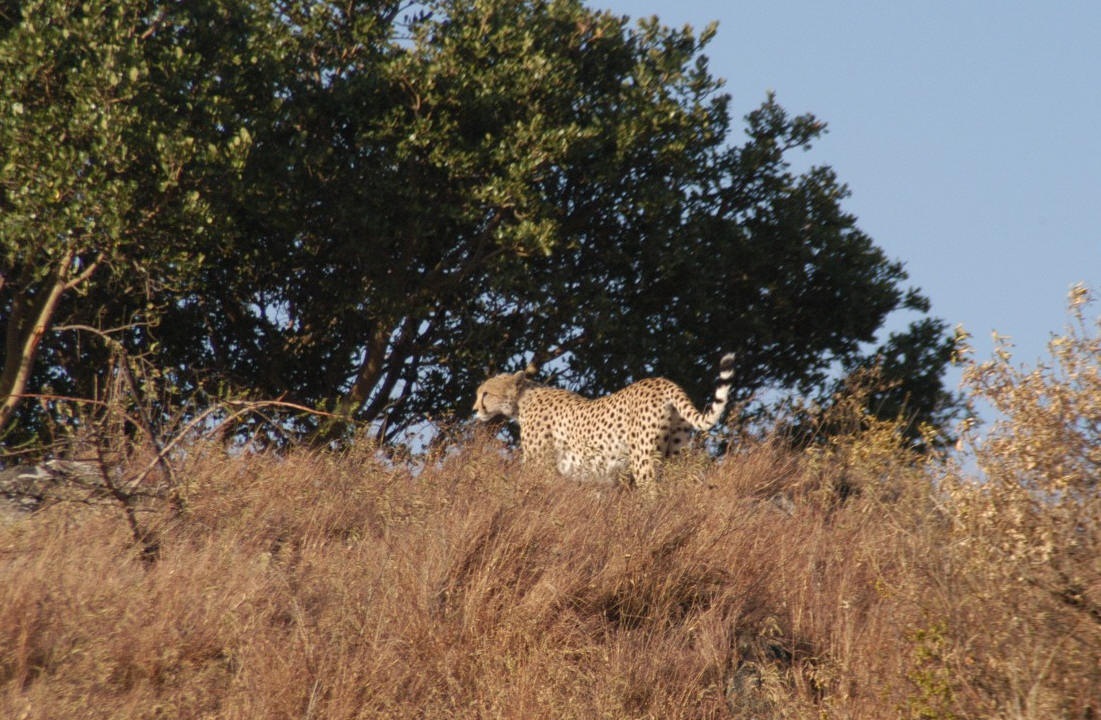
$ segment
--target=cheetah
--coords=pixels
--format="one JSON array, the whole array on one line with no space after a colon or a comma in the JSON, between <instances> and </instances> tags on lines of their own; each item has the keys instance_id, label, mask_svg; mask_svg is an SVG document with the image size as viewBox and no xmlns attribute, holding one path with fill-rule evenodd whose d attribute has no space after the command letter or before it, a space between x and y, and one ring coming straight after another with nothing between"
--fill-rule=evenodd
<instances>
[{"instance_id":1,"label":"cheetah","mask_svg":"<svg viewBox=\"0 0 1101 720\"><path fill-rule=\"evenodd\" d=\"M703 413L699 412L681 387L668 379L656 377L640 380L612 394L595 399L588 399L567 390L541 386L529 379L525 371L491 377L477 389L475 408L478 420L487 421L499 416L518 421L520 429L523 463L553 466L562 476L614 481L624 477L638 488L652 491L659 474L660 462L676 453L687 440L692 430L706 431L718 422L726 407L733 375L734 354L725 354L721 361L713 400Z\"/></svg>"}]
</instances>

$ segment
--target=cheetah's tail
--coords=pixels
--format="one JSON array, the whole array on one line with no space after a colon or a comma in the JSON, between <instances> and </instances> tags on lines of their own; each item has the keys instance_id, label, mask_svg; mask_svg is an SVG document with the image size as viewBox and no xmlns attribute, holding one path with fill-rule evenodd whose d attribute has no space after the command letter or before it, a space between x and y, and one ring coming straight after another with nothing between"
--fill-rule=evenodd
<instances>
[{"instance_id":1,"label":"cheetah's tail","mask_svg":"<svg viewBox=\"0 0 1101 720\"><path fill-rule=\"evenodd\" d=\"M726 408L733 379L735 354L727 353L722 358L719 364L719 375L716 381L713 400L701 415L702 427L698 427L699 430L707 430L714 426L720 419Z\"/></svg>"}]
</instances>

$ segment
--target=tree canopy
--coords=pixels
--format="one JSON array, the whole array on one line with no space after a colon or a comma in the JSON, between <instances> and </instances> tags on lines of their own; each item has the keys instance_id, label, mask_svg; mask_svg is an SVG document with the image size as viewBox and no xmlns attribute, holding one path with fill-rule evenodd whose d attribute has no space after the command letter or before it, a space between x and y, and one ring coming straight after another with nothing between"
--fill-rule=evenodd
<instances>
[{"instance_id":1,"label":"tree canopy","mask_svg":"<svg viewBox=\"0 0 1101 720\"><path fill-rule=\"evenodd\" d=\"M30 436L51 410L48 404L18 402L28 392L92 396L105 380L104 349L79 328L96 328L162 367L179 396L233 392L292 400L371 422L382 439L426 418L467 413L471 392L488 370L552 360L560 382L584 392L604 392L647 374L666 374L702 397L722 351L738 353L737 386L743 394L766 386L815 393L830 387L830 369L860 367L882 350L902 381L892 401L936 422L951 404L940 380L951 344L941 320L925 317L878 349L871 347L890 312L905 309L928 313L929 303L841 207L848 191L828 166L793 173L789 156L810 148L826 127L812 115L790 116L770 94L745 120L745 137L737 138L720 80L711 75L703 50L716 30L672 29L591 9L577 0L450 0L406 2L83 0L28 0L7 5L0 20L0 315L5 334L0 420L14 440ZM317 430L308 418L297 429Z\"/></svg>"}]
</instances>

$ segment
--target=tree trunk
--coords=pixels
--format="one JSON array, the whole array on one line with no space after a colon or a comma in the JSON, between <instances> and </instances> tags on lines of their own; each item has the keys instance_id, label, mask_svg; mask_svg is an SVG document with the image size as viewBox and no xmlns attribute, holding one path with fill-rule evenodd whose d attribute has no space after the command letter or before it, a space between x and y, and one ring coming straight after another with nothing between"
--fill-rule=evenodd
<instances>
[{"instance_id":1,"label":"tree trunk","mask_svg":"<svg viewBox=\"0 0 1101 720\"><path fill-rule=\"evenodd\" d=\"M335 413L339 415L350 416L362 408L381 377L386 359L386 351L392 336L389 324L379 319L376 324L368 341L364 360L348 393L338 400Z\"/></svg>"},{"instance_id":2,"label":"tree trunk","mask_svg":"<svg viewBox=\"0 0 1101 720\"><path fill-rule=\"evenodd\" d=\"M79 285L93 273L100 260L99 257L75 277L69 277L76 251L71 249L62 257L48 286L41 288L35 299L21 302L19 298L15 300L6 335L4 362L0 377L0 434L7 427L26 389L41 340L50 325L59 302L65 291Z\"/></svg>"}]
</instances>

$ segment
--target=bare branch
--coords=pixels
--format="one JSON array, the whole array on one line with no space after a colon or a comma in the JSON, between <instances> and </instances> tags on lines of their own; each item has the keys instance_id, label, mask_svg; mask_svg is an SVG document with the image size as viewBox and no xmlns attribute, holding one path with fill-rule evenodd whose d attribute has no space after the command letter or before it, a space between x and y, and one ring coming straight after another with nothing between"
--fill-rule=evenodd
<instances>
[{"instance_id":1,"label":"bare branch","mask_svg":"<svg viewBox=\"0 0 1101 720\"><path fill-rule=\"evenodd\" d=\"M104 258L104 253L100 252L92 262L83 270L75 276L66 280L64 283L63 290L71 290L84 283L96 270ZM64 271L60 276L62 279L68 277L68 270L66 267ZM72 252L70 252L69 261L65 263L72 262Z\"/></svg>"},{"instance_id":2,"label":"bare branch","mask_svg":"<svg viewBox=\"0 0 1101 720\"><path fill-rule=\"evenodd\" d=\"M556 347L545 350L536 350L531 360L525 368L525 373L530 377L535 376L545 364L562 356L571 351L573 348L583 344L588 341L588 333L582 332L576 336L562 343Z\"/></svg>"},{"instance_id":3,"label":"bare branch","mask_svg":"<svg viewBox=\"0 0 1101 720\"><path fill-rule=\"evenodd\" d=\"M226 401L223 405L240 406L240 409L232 413L202 435L209 437L217 436L226 427L241 417L267 407L275 407L288 408L315 415L343 420L343 416L313 409L298 404L281 401ZM129 492L142 483L152 469L166 457L168 453L194 430L199 425L212 415L222 409L222 403L206 409L189 422L168 442L158 451L156 456L128 485Z\"/></svg>"},{"instance_id":4,"label":"bare branch","mask_svg":"<svg viewBox=\"0 0 1101 720\"><path fill-rule=\"evenodd\" d=\"M101 329L82 324L72 324L56 325L51 329L55 332L70 332L68 331L88 332L96 335L109 341L114 341L111 335L141 327L151 327L155 323L147 321L138 321L107 329Z\"/></svg>"}]
</instances>

